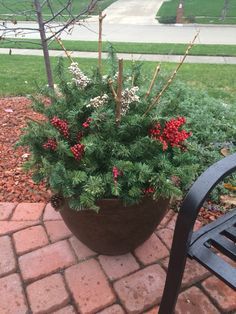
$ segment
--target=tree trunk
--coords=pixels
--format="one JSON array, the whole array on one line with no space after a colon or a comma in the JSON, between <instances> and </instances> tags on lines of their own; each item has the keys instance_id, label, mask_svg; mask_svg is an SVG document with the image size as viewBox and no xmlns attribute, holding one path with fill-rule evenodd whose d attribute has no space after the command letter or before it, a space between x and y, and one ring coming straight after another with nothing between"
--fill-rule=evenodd
<instances>
[{"instance_id":1,"label":"tree trunk","mask_svg":"<svg viewBox=\"0 0 236 314\"><path fill-rule=\"evenodd\" d=\"M40 2L39 0L34 0L34 5L36 10L38 23L39 27L40 37L41 37L41 41L44 57L46 71L48 83L48 86L52 89L54 89L54 86L52 73L50 60L48 48L45 31L44 24Z\"/></svg>"}]
</instances>

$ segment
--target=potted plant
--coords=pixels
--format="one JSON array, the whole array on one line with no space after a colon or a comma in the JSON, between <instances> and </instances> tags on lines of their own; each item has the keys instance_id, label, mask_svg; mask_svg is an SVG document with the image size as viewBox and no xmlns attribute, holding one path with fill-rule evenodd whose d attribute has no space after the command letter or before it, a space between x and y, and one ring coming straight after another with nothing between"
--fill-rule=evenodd
<instances>
[{"instance_id":1,"label":"potted plant","mask_svg":"<svg viewBox=\"0 0 236 314\"><path fill-rule=\"evenodd\" d=\"M45 116L44 121L30 121L18 144L28 146L31 153L30 159L25 165L26 169L33 170L33 179L37 182L44 181L55 194L51 201L53 206L60 211L65 222L75 235L92 249L104 254L122 254L134 249L149 237L165 214L171 197L181 195L181 190L189 184L195 174L193 162L187 140L191 135L184 116L163 116L158 103L171 80L156 93L153 89L159 70L158 66L150 83L146 85L140 73L140 65L133 63L129 69L124 71L123 62L112 55L111 66L106 75L101 75L101 71L96 71L89 77L83 73L75 61L69 65L70 78L68 79L60 60L58 68L60 93L50 94L52 104L48 105L39 99L34 99L33 108Z\"/></svg>"}]
</instances>

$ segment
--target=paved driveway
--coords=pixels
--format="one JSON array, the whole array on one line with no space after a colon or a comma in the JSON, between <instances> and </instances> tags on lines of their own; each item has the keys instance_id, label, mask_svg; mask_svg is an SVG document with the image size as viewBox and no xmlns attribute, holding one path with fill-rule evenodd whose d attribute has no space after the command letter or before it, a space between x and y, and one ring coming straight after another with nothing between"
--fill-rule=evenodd
<instances>
[{"instance_id":1,"label":"paved driveway","mask_svg":"<svg viewBox=\"0 0 236 314\"><path fill-rule=\"evenodd\" d=\"M155 19L156 14L158 10L164 1L165 0L118 0L107 8L104 12L107 14L106 21L110 23L131 24L136 24L142 25L149 24L155 24L159 23Z\"/></svg>"}]
</instances>

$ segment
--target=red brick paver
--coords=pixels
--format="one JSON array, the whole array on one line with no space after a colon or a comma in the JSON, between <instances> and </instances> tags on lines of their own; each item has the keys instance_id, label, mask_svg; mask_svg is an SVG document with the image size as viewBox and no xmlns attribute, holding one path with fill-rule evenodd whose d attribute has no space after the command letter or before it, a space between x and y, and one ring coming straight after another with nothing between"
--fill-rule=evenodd
<instances>
[{"instance_id":1,"label":"red brick paver","mask_svg":"<svg viewBox=\"0 0 236 314\"><path fill-rule=\"evenodd\" d=\"M165 278L165 271L158 265L152 265L129 276L123 278L116 282L114 285L115 290L128 313L141 313L145 310L156 304L160 301L164 286Z\"/></svg>"},{"instance_id":2,"label":"red brick paver","mask_svg":"<svg viewBox=\"0 0 236 314\"><path fill-rule=\"evenodd\" d=\"M50 204L30 204L0 203L0 314L50 314L125 314L157 314L164 285L169 253L176 215L173 211L169 211L151 237L134 252L119 256L106 256L97 254L73 236L65 225L60 214L53 209ZM186 266L181 290L176 309L177 314L196 314L236 313L236 293L212 275L204 268L197 263L188 259ZM199 227L199 223L195 226Z\"/></svg>"},{"instance_id":3,"label":"red brick paver","mask_svg":"<svg viewBox=\"0 0 236 314\"><path fill-rule=\"evenodd\" d=\"M65 271L65 277L69 288L72 294L78 309L79 313L86 314L94 313L111 304L115 302L115 296L100 266L98 262L93 259L91 259L71 267Z\"/></svg>"},{"instance_id":4,"label":"red brick paver","mask_svg":"<svg viewBox=\"0 0 236 314\"><path fill-rule=\"evenodd\" d=\"M4 237L0 237L0 276L4 276L9 274L15 271L16 269L16 260L14 254L13 247L11 242L11 238L8 236L2 236Z\"/></svg>"},{"instance_id":5,"label":"red brick paver","mask_svg":"<svg viewBox=\"0 0 236 314\"><path fill-rule=\"evenodd\" d=\"M46 245L49 243L47 235L44 228L40 225L36 226L34 226L17 232L13 234L13 238L15 245L16 251L18 254L22 254L28 252Z\"/></svg>"},{"instance_id":6,"label":"red brick paver","mask_svg":"<svg viewBox=\"0 0 236 314\"><path fill-rule=\"evenodd\" d=\"M50 203L48 203L45 208L44 214L43 216L43 220L61 220L62 218L59 211L57 211L52 207Z\"/></svg>"},{"instance_id":7,"label":"red brick paver","mask_svg":"<svg viewBox=\"0 0 236 314\"><path fill-rule=\"evenodd\" d=\"M180 295L177 302L175 314L179 314L220 314L220 313L201 290L196 287L192 287L186 291L180 294Z\"/></svg>"},{"instance_id":8,"label":"red brick paver","mask_svg":"<svg viewBox=\"0 0 236 314\"><path fill-rule=\"evenodd\" d=\"M207 293L213 298L218 305L222 311L231 311L236 310L236 292L214 276L212 276L203 282L202 285Z\"/></svg>"},{"instance_id":9,"label":"red brick paver","mask_svg":"<svg viewBox=\"0 0 236 314\"><path fill-rule=\"evenodd\" d=\"M174 230L176 223L177 218L177 214L175 214L167 224L166 226L169 230L170 229Z\"/></svg>"},{"instance_id":10,"label":"red brick paver","mask_svg":"<svg viewBox=\"0 0 236 314\"><path fill-rule=\"evenodd\" d=\"M172 229L164 228L162 229L160 229L156 231L156 233L158 236L167 247L169 249L171 249L172 242L173 236L173 231Z\"/></svg>"},{"instance_id":11,"label":"red brick paver","mask_svg":"<svg viewBox=\"0 0 236 314\"><path fill-rule=\"evenodd\" d=\"M59 310L52 313L53 314L76 314L77 312L74 308L74 307L70 305L68 306L67 306Z\"/></svg>"},{"instance_id":12,"label":"red brick paver","mask_svg":"<svg viewBox=\"0 0 236 314\"><path fill-rule=\"evenodd\" d=\"M59 309L67 304L69 300L69 296L66 290L64 282L60 274L55 274L50 276L43 279L37 281L29 285L26 290L31 309L34 314L39 314L48 313L55 310Z\"/></svg>"},{"instance_id":13,"label":"red brick paver","mask_svg":"<svg viewBox=\"0 0 236 314\"><path fill-rule=\"evenodd\" d=\"M183 278L182 283L182 287L185 287L190 286L204 279L210 275L209 271L194 260L187 259ZM169 258L167 258L162 262L163 266L167 269L168 268Z\"/></svg>"},{"instance_id":14,"label":"red brick paver","mask_svg":"<svg viewBox=\"0 0 236 314\"><path fill-rule=\"evenodd\" d=\"M79 261L81 261L93 256L97 255L97 253L93 251L85 245L75 237L74 236L69 239L71 240L69 240L74 250Z\"/></svg>"},{"instance_id":15,"label":"red brick paver","mask_svg":"<svg viewBox=\"0 0 236 314\"><path fill-rule=\"evenodd\" d=\"M118 279L135 271L139 269L139 265L136 261L132 254L129 254L131 253L119 256L105 256L103 255L99 256L99 260L102 267L109 278L111 280L113 280Z\"/></svg>"},{"instance_id":16,"label":"red brick paver","mask_svg":"<svg viewBox=\"0 0 236 314\"><path fill-rule=\"evenodd\" d=\"M20 278L18 274L12 274L8 276L3 278L0 278L0 313L3 314L26 314L28 313L28 309L25 296Z\"/></svg>"},{"instance_id":17,"label":"red brick paver","mask_svg":"<svg viewBox=\"0 0 236 314\"><path fill-rule=\"evenodd\" d=\"M117 304L116 304L112 306L107 308L104 310L97 313L98 314L123 314L125 313L121 306Z\"/></svg>"},{"instance_id":18,"label":"red brick paver","mask_svg":"<svg viewBox=\"0 0 236 314\"><path fill-rule=\"evenodd\" d=\"M4 235L12 233L25 228L28 227L32 226L39 223L36 221L0 221L0 235Z\"/></svg>"},{"instance_id":19,"label":"red brick paver","mask_svg":"<svg viewBox=\"0 0 236 314\"><path fill-rule=\"evenodd\" d=\"M169 251L156 235L153 233L151 237L135 250L135 254L138 259L145 265L147 265L155 262L169 255Z\"/></svg>"},{"instance_id":20,"label":"red brick paver","mask_svg":"<svg viewBox=\"0 0 236 314\"><path fill-rule=\"evenodd\" d=\"M171 219L175 214L176 213L172 210L169 210L166 215L165 215L160 223L161 228L162 227L165 227Z\"/></svg>"},{"instance_id":21,"label":"red brick paver","mask_svg":"<svg viewBox=\"0 0 236 314\"><path fill-rule=\"evenodd\" d=\"M9 219L12 214L14 209L16 206L16 204L14 203L1 203L0 201L0 220L5 220Z\"/></svg>"},{"instance_id":22,"label":"red brick paver","mask_svg":"<svg viewBox=\"0 0 236 314\"><path fill-rule=\"evenodd\" d=\"M45 205L44 203L21 203L17 205L17 206L12 217L12 220L18 220L22 221L27 220L39 220L43 212Z\"/></svg>"},{"instance_id":23,"label":"red brick paver","mask_svg":"<svg viewBox=\"0 0 236 314\"><path fill-rule=\"evenodd\" d=\"M56 243L55 243L23 255L19 259L19 264L22 275L25 281L34 280L38 279L51 273L62 269L70 266L76 262L74 254L67 241L61 241Z\"/></svg>"},{"instance_id":24,"label":"red brick paver","mask_svg":"<svg viewBox=\"0 0 236 314\"><path fill-rule=\"evenodd\" d=\"M51 242L55 242L68 237L71 236L71 232L62 220L58 220L54 221L47 221L45 222L45 226Z\"/></svg>"}]
</instances>

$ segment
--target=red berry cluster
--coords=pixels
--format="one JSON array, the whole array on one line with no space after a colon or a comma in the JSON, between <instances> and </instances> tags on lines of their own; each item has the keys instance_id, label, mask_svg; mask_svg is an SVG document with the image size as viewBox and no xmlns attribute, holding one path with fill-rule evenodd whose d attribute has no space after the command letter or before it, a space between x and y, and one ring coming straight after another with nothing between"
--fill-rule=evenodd
<instances>
[{"instance_id":1,"label":"red berry cluster","mask_svg":"<svg viewBox=\"0 0 236 314\"><path fill-rule=\"evenodd\" d=\"M119 175L120 172L118 168L114 166L113 169L113 175L114 181L117 181L117 179Z\"/></svg>"},{"instance_id":2,"label":"red berry cluster","mask_svg":"<svg viewBox=\"0 0 236 314\"><path fill-rule=\"evenodd\" d=\"M191 133L184 130L179 130L179 129L182 125L186 123L186 119L183 117L179 117L175 119L174 118L169 121L166 122L164 128L158 123L154 126L154 128L150 130L151 137L161 142L163 146L163 150L167 149L169 144L172 147L178 147L182 149L184 149L184 147L183 142L192 135L191 134Z\"/></svg>"},{"instance_id":3,"label":"red berry cluster","mask_svg":"<svg viewBox=\"0 0 236 314\"><path fill-rule=\"evenodd\" d=\"M144 192L146 195L151 194L153 194L155 191L156 190L152 187L148 187L150 188L146 188L144 191Z\"/></svg>"},{"instance_id":4,"label":"red berry cluster","mask_svg":"<svg viewBox=\"0 0 236 314\"><path fill-rule=\"evenodd\" d=\"M116 185L118 181L117 180L119 176L123 176L123 171L119 170L118 168L114 166L112 170L113 174L113 178L115 185Z\"/></svg>"},{"instance_id":5,"label":"red berry cluster","mask_svg":"<svg viewBox=\"0 0 236 314\"><path fill-rule=\"evenodd\" d=\"M50 120L50 121L53 126L58 129L61 134L66 138L70 137L69 136L69 131L68 124L65 120L61 120L61 119L55 116Z\"/></svg>"},{"instance_id":6,"label":"red berry cluster","mask_svg":"<svg viewBox=\"0 0 236 314\"><path fill-rule=\"evenodd\" d=\"M88 128L89 127L91 122L93 119L91 118L87 118L87 119L82 125L84 128Z\"/></svg>"},{"instance_id":7,"label":"red berry cluster","mask_svg":"<svg viewBox=\"0 0 236 314\"><path fill-rule=\"evenodd\" d=\"M43 148L46 149L50 150L55 151L57 147L57 141L54 139L48 139L47 142L46 141L43 145Z\"/></svg>"},{"instance_id":8,"label":"red berry cluster","mask_svg":"<svg viewBox=\"0 0 236 314\"><path fill-rule=\"evenodd\" d=\"M84 149L85 145L81 144L77 144L70 148L70 149L72 152L76 160L81 160L83 156L84 152Z\"/></svg>"}]
</instances>

